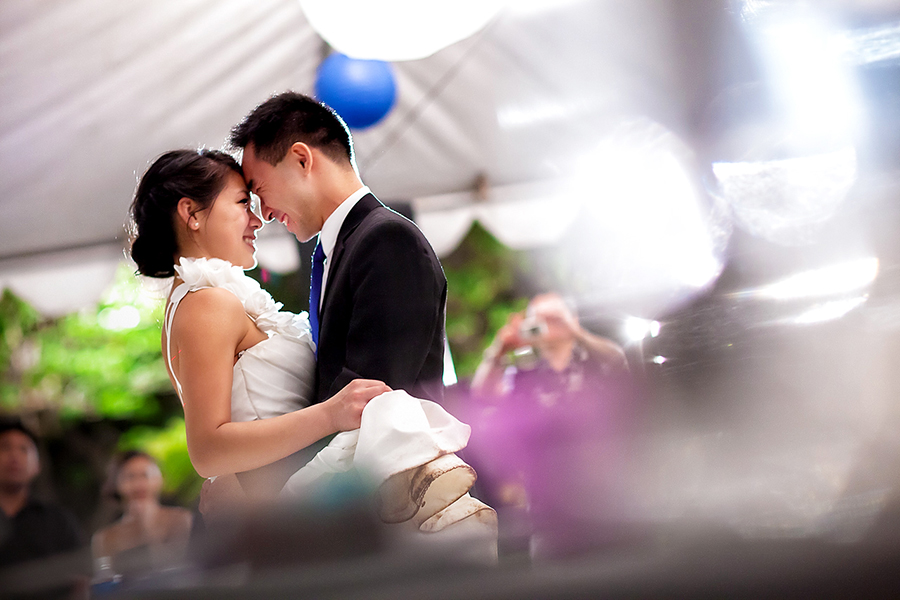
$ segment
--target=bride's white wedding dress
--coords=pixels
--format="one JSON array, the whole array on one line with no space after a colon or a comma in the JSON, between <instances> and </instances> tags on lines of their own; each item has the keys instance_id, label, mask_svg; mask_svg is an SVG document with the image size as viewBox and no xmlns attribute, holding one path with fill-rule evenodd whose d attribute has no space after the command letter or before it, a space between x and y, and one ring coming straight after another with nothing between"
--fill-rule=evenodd
<instances>
[{"instance_id":1,"label":"bride's white wedding dress","mask_svg":"<svg viewBox=\"0 0 900 600\"><path fill-rule=\"evenodd\" d=\"M285 485L280 478L275 485L283 502L313 494L335 474L354 468L377 484L376 502L380 518L387 523L402 523L403 529L414 529L426 537L459 538L474 537L489 540L492 554L496 556L497 520L494 510L467 494L476 477L473 469L453 454L466 446L471 429L435 403L414 398L403 391L393 391L374 398L364 409L360 429L339 434L300 469L292 467ZM231 403L231 421L246 421L269 418L306 407L310 404L315 373L315 350L306 313L295 314L279 310L282 306L240 269L223 260L182 258L174 268L183 281L172 293L164 320L167 344L178 303L191 291L219 286L232 292L241 301L246 313L268 338L242 352L234 364ZM181 386L173 372L176 389L181 397ZM253 482L243 481L252 496Z\"/></svg>"}]
</instances>

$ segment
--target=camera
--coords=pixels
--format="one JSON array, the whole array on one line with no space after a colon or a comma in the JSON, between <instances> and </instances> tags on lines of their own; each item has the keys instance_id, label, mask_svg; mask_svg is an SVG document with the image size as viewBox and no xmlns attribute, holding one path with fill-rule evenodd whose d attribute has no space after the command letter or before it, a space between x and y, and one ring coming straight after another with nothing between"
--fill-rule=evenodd
<instances>
[{"instance_id":1,"label":"camera","mask_svg":"<svg viewBox=\"0 0 900 600\"><path fill-rule=\"evenodd\" d=\"M521 324L519 330L519 334L522 339L528 341L534 340L544 335L547 330L546 322L533 316L529 316L524 319Z\"/></svg>"}]
</instances>

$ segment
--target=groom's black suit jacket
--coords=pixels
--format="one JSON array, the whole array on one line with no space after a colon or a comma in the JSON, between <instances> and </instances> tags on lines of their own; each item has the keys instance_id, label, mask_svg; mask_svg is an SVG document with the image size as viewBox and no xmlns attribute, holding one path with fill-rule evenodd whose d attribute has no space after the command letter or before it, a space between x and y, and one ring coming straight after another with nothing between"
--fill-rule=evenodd
<instances>
[{"instance_id":1,"label":"groom's black suit jacket","mask_svg":"<svg viewBox=\"0 0 900 600\"><path fill-rule=\"evenodd\" d=\"M378 379L394 389L404 389L413 396L440 401L443 395L442 384L445 312L447 284L442 268L431 246L419 229L409 220L386 207L373 194L367 194L351 209L343 223L331 256L319 321L320 325L316 373L316 402L327 400L355 378Z\"/></svg>"}]
</instances>

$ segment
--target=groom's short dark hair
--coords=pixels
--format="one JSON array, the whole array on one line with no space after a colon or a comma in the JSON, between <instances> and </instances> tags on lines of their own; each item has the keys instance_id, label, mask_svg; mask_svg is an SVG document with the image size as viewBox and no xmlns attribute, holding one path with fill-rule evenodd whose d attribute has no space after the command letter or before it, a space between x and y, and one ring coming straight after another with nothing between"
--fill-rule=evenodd
<instances>
[{"instance_id":1,"label":"groom's short dark hair","mask_svg":"<svg viewBox=\"0 0 900 600\"><path fill-rule=\"evenodd\" d=\"M346 125L333 109L311 97L291 91L287 91L271 97L257 107L240 123L232 129L230 141L233 146L242 149L252 144L256 156L272 165L279 164L294 143L302 142L321 151L334 161L353 163L353 149L351 135Z\"/></svg>"}]
</instances>

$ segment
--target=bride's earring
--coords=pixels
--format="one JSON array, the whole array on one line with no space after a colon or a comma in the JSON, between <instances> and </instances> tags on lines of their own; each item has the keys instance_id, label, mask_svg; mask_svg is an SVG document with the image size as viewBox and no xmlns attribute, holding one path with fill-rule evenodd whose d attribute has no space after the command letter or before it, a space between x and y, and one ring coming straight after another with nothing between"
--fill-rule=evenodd
<instances>
[{"instance_id":1,"label":"bride's earring","mask_svg":"<svg viewBox=\"0 0 900 600\"><path fill-rule=\"evenodd\" d=\"M199 228L199 222L195 221L191 225L194 230L198 230Z\"/></svg>"}]
</instances>

